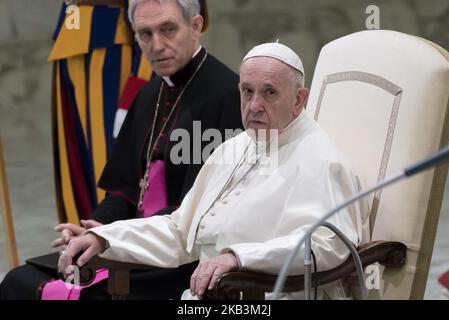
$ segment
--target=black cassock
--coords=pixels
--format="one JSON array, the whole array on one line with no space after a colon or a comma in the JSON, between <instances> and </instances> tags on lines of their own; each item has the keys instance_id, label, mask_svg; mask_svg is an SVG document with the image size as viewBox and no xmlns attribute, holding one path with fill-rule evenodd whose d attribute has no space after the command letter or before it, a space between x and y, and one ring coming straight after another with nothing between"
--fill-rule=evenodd
<instances>
[{"instance_id":1,"label":"black cassock","mask_svg":"<svg viewBox=\"0 0 449 320\"><path fill-rule=\"evenodd\" d=\"M242 129L237 75L202 48L189 64L167 80L154 76L138 95L130 109L99 182L99 186L107 192L105 199L98 205L91 218L105 224L120 220L138 218L142 214L136 210L140 189L139 182L146 170L147 152L157 103L159 99L159 110L151 146L154 150L152 160L164 160L168 206L156 214L169 214L177 208L192 185L204 162L203 149L207 154L222 141L209 138L202 139L202 134L209 129L219 129L222 138L229 138L229 130ZM183 290L189 288L189 279L198 263L194 262L173 270L164 270L153 272L137 272L131 275L130 298L147 299L179 299ZM9 272L0 286L0 298L5 299L30 299L39 298L40 289L45 282L56 276L54 269L27 264ZM81 299L98 299L107 298L106 280L82 291ZM180 148L181 135L170 136L174 130L190 134L189 143ZM185 90L180 99L178 104L174 106L177 99L185 87ZM170 156L171 151L175 151L176 160ZM55 255L45 259L56 261ZM160 134L158 144L153 143ZM166 121L165 130L160 131ZM168 117L173 107L172 117ZM158 100L161 87L161 96ZM191 78L190 84L186 86Z\"/></svg>"}]
</instances>

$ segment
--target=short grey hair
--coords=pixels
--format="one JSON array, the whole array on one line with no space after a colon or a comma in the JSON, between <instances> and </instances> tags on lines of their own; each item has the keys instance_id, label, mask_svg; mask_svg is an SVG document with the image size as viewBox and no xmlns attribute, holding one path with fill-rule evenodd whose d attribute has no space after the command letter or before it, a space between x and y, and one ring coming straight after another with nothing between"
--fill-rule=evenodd
<instances>
[{"instance_id":1,"label":"short grey hair","mask_svg":"<svg viewBox=\"0 0 449 320\"><path fill-rule=\"evenodd\" d=\"M183 15L186 20L190 22L194 17L200 14L200 5L199 0L170 0L171 1L176 1L180 7ZM129 4L128 11L128 17L131 24L134 28L134 15L137 5L140 3L152 1L157 1L161 3L169 0L131 0Z\"/></svg>"},{"instance_id":2,"label":"short grey hair","mask_svg":"<svg viewBox=\"0 0 449 320\"><path fill-rule=\"evenodd\" d=\"M294 84L296 89L303 88L305 84L305 78L302 72L293 68L291 68L291 70L292 80Z\"/></svg>"}]
</instances>

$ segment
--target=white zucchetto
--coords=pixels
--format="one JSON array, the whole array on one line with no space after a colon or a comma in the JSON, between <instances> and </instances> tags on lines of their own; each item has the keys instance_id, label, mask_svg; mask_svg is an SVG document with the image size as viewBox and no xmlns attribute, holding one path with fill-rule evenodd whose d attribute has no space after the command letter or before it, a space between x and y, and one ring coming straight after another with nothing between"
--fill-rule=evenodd
<instances>
[{"instance_id":1,"label":"white zucchetto","mask_svg":"<svg viewBox=\"0 0 449 320\"><path fill-rule=\"evenodd\" d=\"M297 54L293 50L283 44L277 43L267 43L259 45L250 50L243 59L242 62L254 57L261 57L261 56L274 58L283 62L290 66L299 71L304 75L305 75L303 64L301 60Z\"/></svg>"}]
</instances>

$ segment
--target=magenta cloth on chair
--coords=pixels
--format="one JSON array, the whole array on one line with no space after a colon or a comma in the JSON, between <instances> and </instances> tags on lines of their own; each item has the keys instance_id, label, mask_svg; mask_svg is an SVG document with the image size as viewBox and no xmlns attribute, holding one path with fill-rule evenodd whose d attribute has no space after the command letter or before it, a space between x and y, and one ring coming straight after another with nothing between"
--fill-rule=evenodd
<instances>
[{"instance_id":1,"label":"magenta cloth on chair","mask_svg":"<svg viewBox=\"0 0 449 320\"><path fill-rule=\"evenodd\" d=\"M143 198L142 204L139 209L143 214L144 217L149 217L153 215L158 211L166 207L167 207L167 195L166 191L165 168L165 163L161 160L156 160L150 163L149 172L149 179L148 177L149 186L145 192Z\"/></svg>"},{"instance_id":2,"label":"magenta cloth on chair","mask_svg":"<svg viewBox=\"0 0 449 320\"><path fill-rule=\"evenodd\" d=\"M85 286L81 286L78 288L68 288L65 282L61 280L57 280L47 283L44 287L42 293L41 300L78 300L82 289L89 287L105 279L107 279L108 275L108 270L104 269L96 270L96 276L94 281L89 285Z\"/></svg>"}]
</instances>

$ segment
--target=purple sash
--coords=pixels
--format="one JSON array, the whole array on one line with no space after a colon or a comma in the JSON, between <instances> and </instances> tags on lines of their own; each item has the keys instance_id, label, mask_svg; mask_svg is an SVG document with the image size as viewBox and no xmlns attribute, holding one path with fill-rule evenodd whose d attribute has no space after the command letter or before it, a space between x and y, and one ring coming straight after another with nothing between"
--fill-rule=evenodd
<instances>
[{"instance_id":1,"label":"purple sash","mask_svg":"<svg viewBox=\"0 0 449 320\"><path fill-rule=\"evenodd\" d=\"M149 187L145 191L143 196L142 205L138 208L143 214L144 217L149 217L153 215L158 211L166 207L167 207L167 194L166 190L165 167L165 163L161 160L157 160L150 162L150 167L146 169L149 170L149 178L148 176Z\"/></svg>"}]
</instances>

